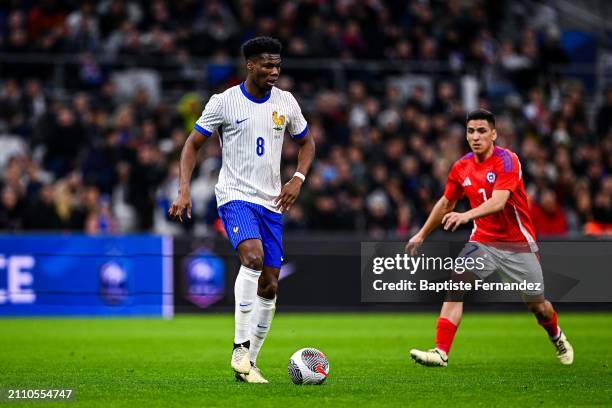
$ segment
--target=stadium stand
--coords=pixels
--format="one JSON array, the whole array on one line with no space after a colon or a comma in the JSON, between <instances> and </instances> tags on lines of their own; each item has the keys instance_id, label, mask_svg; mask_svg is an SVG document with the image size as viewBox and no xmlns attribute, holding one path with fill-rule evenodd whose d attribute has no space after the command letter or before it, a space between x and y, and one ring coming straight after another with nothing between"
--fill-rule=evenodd
<instances>
[{"instance_id":1,"label":"stadium stand","mask_svg":"<svg viewBox=\"0 0 612 408\"><path fill-rule=\"evenodd\" d=\"M292 1L131 1L127 0L79 1L42 0L38 1L5 1L0 8L0 228L4 230L57 230L96 233L143 231L202 235L220 233L213 190L221 161L218 141L208 142L193 181L194 220L182 226L170 223L165 214L177 191L178 159L183 143L209 96L241 81L239 45L256 34L276 36L284 43L284 69L279 86L298 94L317 145L317 158L297 205L285 216L286 230L355 230L377 236L410 233L423 221L441 192L450 164L466 151L463 126L466 111L481 105L498 113L499 144L519 153L538 235L612 234L612 91L608 70L602 74L596 68L605 43L598 40L598 34L565 27L563 11L536 1L461 2L314 0ZM289 140L284 148L282 173L287 179L294 171L297 149Z\"/></svg>"}]
</instances>

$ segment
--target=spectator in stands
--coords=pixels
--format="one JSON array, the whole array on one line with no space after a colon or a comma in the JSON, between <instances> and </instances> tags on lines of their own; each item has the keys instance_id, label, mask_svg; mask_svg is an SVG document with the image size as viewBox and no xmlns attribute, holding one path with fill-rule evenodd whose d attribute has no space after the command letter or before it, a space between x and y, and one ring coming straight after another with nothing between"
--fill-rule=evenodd
<instances>
[{"instance_id":1,"label":"spectator in stands","mask_svg":"<svg viewBox=\"0 0 612 408\"><path fill-rule=\"evenodd\" d=\"M558 203L557 198L553 190L549 189L543 189L540 193L536 201L531 204L531 215L538 237L549 235L561 236L566 235L568 230L566 217L564 211Z\"/></svg>"},{"instance_id":2,"label":"spectator in stands","mask_svg":"<svg viewBox=\"0 0 612 408\"><path fill-rule=\"evenodd\" d=\"M599 108L596 119L597 133L598 137L603 138L609 135L612 128L612 84L606 88L603 97L603 102Z\"/></svg>"},{"instance_id":3,"label":"spectator in stands","mask_svg":"<svg viewBox=\"0 0 612 408\"><path fill-rule=\"evenodd\" d=\"M311 134L318 144L317 160L299 201L285 219L292 229L347 229L379 234L406 233L427 214L445 181L449 165L465 150L464 119L467 103L487 104L498 113L500 142L520 153L527 190L535 196L534 211L543 234L605 229L610 221L610 175L612 171L612 86L605 91L601 106L590 106L588 81L570 80L555 72L555 65L568 63L555 17L542 20L531 7L512 9L513 19L502 19L512 1L486 8L479 2L309 1L278 3L253 0L227 2L110 0L74 2L47 0L36 2L14 2L1 6L0 51L16 57L3 59L0 86L0 158L5 228L47 229L99 232L152 230L157 198L171 185L181 145L210 94L218 92L240 81L230 51L252 35L269 34L283 39L289 58L327 58L348 63L332 76L324 65L313 70L290 64L279 86L303 99ZM205 160L198 174L200 204L193 233L213 231L217 214L209 198L220 160L220 145L215 137L205 146ZM159 72L161 97L139 83L128 93L116 77L133 63ZM65 72L53 61L35 65L14 55L31 52L69 53ZM291 175L297 155L291 144L285 144L282 174ZM459 78L472 74L483 86L474 93ZM390 70L362 64L360 60L387 59ZM205 67L196 57L213 57ZM596 111L593 127L587 112ZM29 203L23 208L12 203Z\"/></svg>"},{"instance_id":4,"label":"spectator in stands","mask_svg":"<svg viewBox=\"0 0 612 408\"><path fill-rule=\"evenodd\" d=\"M0 194L0 229L4 230L15 231L22 229L23 225L23 203L20 201L18 192L10 185L5 185Z\"/></svg>"},{"instance_id":5,"label":"spectator in stands","mask_svg":"<svg viewBox=\"0 0 612 408\"><path fill-rule=\"evenodd\" d=\"M61 226L60 220L56 208L54 185L48 184L43 186L40 190L37 198L28 205L24 219L24 228L29 230L40 231L46 231L59 230Z\"/></svg>"},{"instance_id":6,"label":"spectator in stands","mask_svg":"<svg viewBox=\"0 0 612 408\"><path fill-rule=\"evenodd\" d=\"M45 161L48 167L57 177L61 177L65 175L70 171L76 168L78 156L81 150L86 144L86 135L79 118L76 117L76 112L67 106L61 106L57 111L46 136L44 143L46 150Z\"/></svg>"},{"instance_id":7,"label":"spectator in stands","mask_svg":"<svg viewBox=\"0 0 612 408\"><path fill-rule=\"evenodd\" d=\"M145 144L138 147L137 154L137 158L130 171L129 191L128 200L134 208L139 222L138 227L139 230L150 230L153 225L153 220L156 196L156 190L164 178L165 170L160 161L161 156L157 148L150 144Z\"/></svg>"}]
</instances>

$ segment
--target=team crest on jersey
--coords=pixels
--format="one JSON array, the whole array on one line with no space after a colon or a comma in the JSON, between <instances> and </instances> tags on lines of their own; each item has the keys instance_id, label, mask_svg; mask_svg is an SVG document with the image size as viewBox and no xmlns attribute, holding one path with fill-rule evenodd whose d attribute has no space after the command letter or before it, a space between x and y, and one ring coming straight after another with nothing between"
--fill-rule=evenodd
<instances>
[{"instance_id":1,"label":"team crest on jersey","mask_svg":"<svg viewBox=\"0 0 612 408\"><path fill-rule=\"evenodd\" d=\"M285 123L285 117L286 116L282 115L279 116L277 111L274 111L272 115L273 122L275 123L275 127L272 129L277 130L282 130Z\"/></svg>"},{"instance_id":2,"label":"team crest on jersey","mask_svg":"<svg viewBox=\"0 0 612 408\"><path fill-rule=\"evenodd\" d=\"M493 172L488 172L486 176L487 183L488 182L492 184L496 181L496 174Z\"/></svg>"}]
</instances>

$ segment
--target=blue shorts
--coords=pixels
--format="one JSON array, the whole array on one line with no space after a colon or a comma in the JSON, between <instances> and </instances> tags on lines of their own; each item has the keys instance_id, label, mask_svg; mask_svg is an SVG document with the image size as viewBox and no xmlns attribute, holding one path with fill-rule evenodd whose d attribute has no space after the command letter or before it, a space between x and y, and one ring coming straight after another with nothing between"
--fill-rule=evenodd
<instances>
[{"instance_id":1,"label":"blue shorts","mask_svg":"<svg viewBox=\"0 0 612 408\"><path fill-rule=\"evenodd\" d=\"M241 242L248 239L258 239L262 242L264 253L263 265L275 268L280 268L283 260L282 237L282 215L272 211L260 205L244 201L235 200L237 201L231 201L219 207L218 212L232 246L236 249Z\"/></svg>"}]
</instances>

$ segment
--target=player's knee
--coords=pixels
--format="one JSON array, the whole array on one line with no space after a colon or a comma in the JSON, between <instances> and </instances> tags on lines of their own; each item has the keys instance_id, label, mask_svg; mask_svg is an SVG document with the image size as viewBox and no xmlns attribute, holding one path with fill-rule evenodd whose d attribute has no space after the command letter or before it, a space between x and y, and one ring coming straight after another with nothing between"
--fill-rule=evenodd
<instances>
[{"instance_id":1,"label":"player's knee","mask_svg":"<svg viewBox=\"0 0 612 408\"><path fill-rule=\"evenodd\" d=\"M246 267L255 270L261 271L263 267L263 255L260 251L252 250L243 255L242 260L242 264Z\"/></svg>"}]
</instances>

